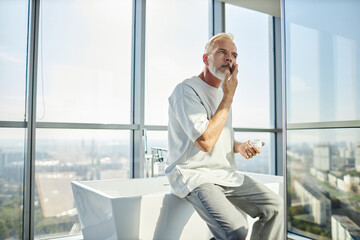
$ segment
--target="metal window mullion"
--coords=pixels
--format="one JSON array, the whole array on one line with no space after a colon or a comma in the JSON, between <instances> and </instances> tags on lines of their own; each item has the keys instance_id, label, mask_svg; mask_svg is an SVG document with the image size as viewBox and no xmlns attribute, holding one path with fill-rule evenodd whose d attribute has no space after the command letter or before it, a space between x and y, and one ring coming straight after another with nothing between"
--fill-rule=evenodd
<instances>
[{"instance_id":1,"label":"metal window mullion","mask_svg":"<svg viewBox=\"0 0 360 240\"><path fill-rule=\"evenodd\" d=\"M283 129L283 116L285 112L282 107L283 100L282 97L282 78L281 45L281 23L280 18L274 17L272 22L273 26L273 30L274 60L274 81L275 85L274 90L275 101L274 105L275 109L275 128ZM275 175L283 175L283 135L283 131L281 131L276 134L275 139L275 154L276 152L275 160L276 158L275 167Z\"/></svg>"},{"instance_id":2,"label":"metal window mullion","mask_svg":"<svg viewBox=\"0 0 360 240\"><path fill-rule=\"evenodd\" d=\"M168 130L168 126L160 125L144 125L144 129L145 128L149 131L166 131Z\"/></svg>"},{"instance_id":3,"label":"metal window mullion","mask_svg":"<svg viewBox=\"0 0 360 240\"><path fill-rule=\"evenodd\" d=\"M274 133L280 133L281 135L282 129L280 128L247 128L233 127L233 130L236 132L255 132ZM168 127L164 125L144 125L144 128L151 131L167 131Z\"/></svg>"},{"instance_id":4,"label":"metal window mullion","mask_svg":"<svg viewBox=\"0 0 360 240\"><path fill-rule=\"evenodd\" d=\"M30 0L29 3L28 34L27 57L27 82L28 86L27 103L27 113L28 119L27 128L26 155L24 167L24 188L23 211L23 239L34 239L34 200L35 188L34 184L35 166L35 145L36 123L36 97L37 75L38 45L39 22L40 12L40 0Z\"/></svg>"},{"instance_id":5,"label":"metal window mullion","mask_svg":"<svg viewBox=\"0 0 360 240\"><path fill-rule=\"evenodd\" d=\"M132 161L131 168L131 174L133 178L143 177L144 173L144 149L142 138L142 131L144 127L145 83L145 31L146 9L146 0L133 0L133 18L132 22L133 26L132 39L132 76L131 80L132 84L131 94L131 123L138 126L138 128L132 131L131 138L131 157Z\"/></svg>"},{"instance_id":6,"label":"metal window mullion","mask_svg":"<svg viewBox=\"0 0 360 240\"><path fill-rule=\"evenodd\" d=\"M277 133L281 132L281 129L271 128L267 129L269 128L241 128L233 127L233 130L236 132L256 132L273 133Z\"/></svg>"},{"instance_id":7,"label":"metal window mullion","mask_svg":"<svg viewBox=\"0 0 360 240\"><path fill-rule=\"evenodd\" d=\"M299 130L326 129L330 129L349 128L360 128L360 120L351 120L347 121L336 121L318 122L298 123L290 123L287 125L287 129L290 130Z\"/></svg>"},{"instance_id":8,"label":"metal window mullion","mask_svg":"<svg viewBox=\"0 0 360 240\"><path fill-rule=\"evenodd\" d=\"M276 114L277 110L276 105L276 82L277 78L276 73L276 56L275 39L276 37L274 32L275 28L272 16L268 16L269 21L268 22L269 37L268 41L269 47L269 90L270 102L269 100L270 106L269 105L270 113L270 120L273 128L277 128L277 121ZM271 136L271 139L274 143L271 153L272 153L270 158L269 165L269 174L276 175L277 153L277 144L278 146L276 135L277 137L277 133L275 133L275 137Z\"/></svg>"},{"instance_id":9,"label":"metal window mullion","mask_svg":"<svg viewBox=\"0 0 360 240\"><path fill-rule=\"evenodd\" d=\"M286 159L287 153L287 113L286 90L286 53L285 55L286 47L286 40L285 35L286 37L285 26L285 0L280 0L281 16L280 26L281 32L281 72L281 78L282 76L281 83L282 84L281 91L281 98L282 104L281 102L282 118L281 116L282 124L282 156L283 180L284 184L283 188L284 208L284 220L283 218L284 224L284 239L287 235L288 230L287 227L287 190L286 192L287 186L287 157Z\"/></svg>"},{"instance_id":10,"label":"metal window mullion","mask_svg":"<svg viewBox=\"0 0 360 240\"><path fill-rule=\"evenodd\" d=\"M224 3L219 1L220 0L209 0L209 38L217 34L225 31L225 10Z\"/></svg>"},{"instance_id":11,"label":"metal window mullion","mask_svg":"<svg viewBox=\"0 0 360 240\"><path fill-rule=\"evenodd\" d=\"M27 122L23 121L25 122L17 121L0 121L0 128L27 128Z\"/></svg>"},{"instance_id":12,"label":"metal window mullion","mask_svg":"<svg viewBox=\"0 0 360 240\"><path fill-rule=\"evenodd\" d=\"M57 122L37 122L36 124L36 128L41 128L62 129L86 129L111 130L137 130L139 129L138 125L132 124L106 124L86 123L77 123Z\"/></svg>"}]
</instances>

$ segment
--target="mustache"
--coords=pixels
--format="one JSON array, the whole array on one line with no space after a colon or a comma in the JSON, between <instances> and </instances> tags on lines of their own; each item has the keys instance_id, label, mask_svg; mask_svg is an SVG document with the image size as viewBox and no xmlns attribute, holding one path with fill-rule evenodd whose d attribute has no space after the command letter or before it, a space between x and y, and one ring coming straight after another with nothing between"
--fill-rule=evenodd
<instances>
[{"instance_id":1,"label":"mustache","mask_svg":"<svg viewBox=\"0 0 360 240\"><path fill-rule=\"evenodd\" d=\"M230 68L230 72L232 75L233 70L233 66L231 65L229 65L231 64L227 62L227 63L222 64L221 67L229 67Z\"/></svg>"}]
</instances>

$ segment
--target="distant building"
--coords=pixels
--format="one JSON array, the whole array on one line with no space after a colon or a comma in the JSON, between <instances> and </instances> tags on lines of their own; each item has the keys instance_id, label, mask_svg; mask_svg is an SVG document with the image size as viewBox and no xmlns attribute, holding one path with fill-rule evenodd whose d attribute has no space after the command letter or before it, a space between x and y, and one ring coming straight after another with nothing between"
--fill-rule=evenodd
<instances>
[{"instance_id":1,"label":"distant building","mask_svg":"<svg viewBox=\"0 0 360 240\"><path fill-rule=\"evenodd\" d=\"M302 205L307 209L313 218L315 223L321 225L326 225L327 222L331 214L331 201L322 194L319 190L304 182L300 183L296 180L294 180L294 189L295 193L300 200Z\"/></svg>"},{"instance_id":2,"label":"distant building","mask_svg":"<svg viewBox=\"0 0 360 240\"><path fill-rule=\"evenodd\" d=\"M347 187L346 186L345 181L339 178L337 180L337 188L342 191L345 192L347 191Z\"/></svg>"},{"instance_id":3,"label":"distant building","mask_svg":"<svg viewBox=\"0 0 360 240\"><path fill-rule=\"evenodd\" d=\"M360 240L360 227L358 226L350 219L346 216L334 215L332 216L331 217L331 226L332 240Z\"/></svg>"},{"instance_id":4,"label":"distant building","mask_svg":"<svg viewBox=\"0 0 360 240\"><path fill-rule=\"evenodd\" d=\"M313 165L316 169L324 171L328 171L330 170L331 162L330 147L328 146L315 146L313 150Z\"/></svg>"},{"instance_id":5,"label":"distant building","mask_svg":"<svg viewBox=\"0 0 360 240\"><path fill-rule=\"evenodd\" d=\"M319 181L323 182L327 182L328 180L328 174L325 172L318 170L315 168L310 168L310 174L317 178Z\"/></svg>"},{"instance_id":6,"label":"distant building","mask_svg":"<svg viewBox=\"0 0 360 240\"><path fill-rule=\"evenodd\" d=\"M337 177L334 175L329 173L328 176L328 180L331 186L332 185L333 187L337 187Z\"/></svg>"},{"instance_id":7,"label":"distant building","mask_svg":"<svg viewBox=\"0 0 360 240\"><path fill-rule=\"evenodd\" d=\"M327 182L327 173L325 173L321 171L317 171L316 176L316 178L322 182Z\"/></svg>"},{"instance_id":8,"label":"distant building","mask_svg":"<svg viewBox=\"0 0 360 240\"><path fill-rule=\"evenodd\" d=\"M357 177L352 177L351 175L347 175L343 176L343 179L340 178L336 176L331 173L330 173L327 175L329 184L344 192L353 192L352 187L355 186L355 187L359 185L360 179Z\"/></svg>"},{"instance_id":9,"label":"distant building","mask_svg":"<svg viewBox=\"0 0 360 240\"><path fill-rule=\"evenodd\" d=\"M72 216L76 214L74 200L71 196L72 194L71 181L78 180L76 172L37 172L35 175L35 180L40 202L41 203L42 213L44 217L49 217Z\"/></svg>"},{"instance_id":10,"label":"distant building","mask_svg":"<svg viewBox=\"0 0 360 240\"><path fill-rule=\"evenodd\" d=\"M354 154L355 162L355 167L356 171L360 172L360 142L355 148Z\"/></svg>"}]
</instances>

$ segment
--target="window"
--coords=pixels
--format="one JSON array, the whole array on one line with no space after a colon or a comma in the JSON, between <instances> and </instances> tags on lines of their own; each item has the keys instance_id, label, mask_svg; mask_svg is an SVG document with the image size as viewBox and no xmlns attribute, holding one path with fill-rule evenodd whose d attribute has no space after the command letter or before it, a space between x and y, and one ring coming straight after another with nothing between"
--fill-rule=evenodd
<instances>
[{"instance_id":1,"label":"window","mask_svg":"<svg viewBox=\"0 0 360 240\"><path fill-rule=\"evenodd\" d=\"M290 130L287 134L287 165L288 171L287 175L288 183L287 187L288 207L288 230L299 234L311 236L325 236L332 239L346 239L335 235L339 232L343 231L352 233L352 230L359 231L360 221L360 190L359 186L360 172L360 129L340 129L308 130ZM350 228L351 225L355 226Z\"/></svg>"},{"instance_id":2,"label":"window","mask_svg":"<svg viewBox=\"0 0 360 240\"><path fill-rule=\"evenodd\" d=\"M357 47L360 43L359 30L357 24L359 20L360 3L356 1L336 1L332 2L287 0L285 6L285 30L286 46L285 44L287 99L287 187L288 231L316 239L323 237L327 239L357 239L360 235L360 190L359 185L360 179L360 101L359 97L360 85L359 75L360 71L359 65L360 53Z\"/></svg>"},{"instance_id":3,"label":"window","mask_svg":"<svg viewBox=\"0 0 360 240\"><path fill-rule=\"evenodd\" d=\"M235 139L239 141L246 141L250 139L260 139L266 143L262 150L262 154L248 160L239 155L235 155L238 168L242 171L246 171L270 174L275 172L275 166L274 162L275 156L275 134L268 132L259 133L251 132L240 132L236 128L270 129L275 127L273 91L273 69L271 69L273 58L272 34L271 31L272 17L266 14L228 4L225 4L225 24L226 32L234 34L238 55L237 62L239 71L238 76L238 86L234 98L232 106L233 126L237 132L235 134Z\"/></svg>"},{"instance_id":4,"label":"window","mask_svg":"<svg viewBox=\"0 0 360 240\"><path fill-rule=\"evenodd\" d=\"M145 77L146 83L145 106L145 123L149 125L167 125L168 117L168 99L176 85L186 79L199 74L203 69L202 56L204 52L204 46L208 39L208 0L198 0L194 1L188 0L163 1L159 0L148 0L146 3L146 68Z\"/></svg>"},{"instance_id":5,"label":"window","mask_svg":"<svg viewBox=\"0 0 360 240\"><path fill-rule=\"evenodd\" d=\"M203 69L202 56L204 52L204 46L208 39L208 27L209 23L208 12L208 1L204 0L198 0L194 1L186 0L163 1L159 0L146 0L146 52L145 57L146 61L145 72L145 124L147 129L148 153L151 154L151 147L155 147L168 148L166 125L168 124L168 99L176 85L180 83L186 79L199 74ZM156 130L148 125L157 125Z\"/></svg>"},{"instance_id":6,"label":"window","mask_svg":"<svg viewBox=\"0 0 360 240\"><path fill-rule=\"evenodd\" d=\"M321 122L330 121L360 120L360 93L359 70L359 54L357 47L360 39L353 23L359 20L358 16L352 12L360 6L353 1L340 2L324 5L319 1L301 4L295 0L290 0L286 8L287 13L286 24L287 54L286 58L287 74L287 91L289 92L287 101L288 109L287 119L289 123ZM317 9L324 9L328 11L321 10L322 14L316 15L311 11L305 16L305 11ZM334 19L330 13L336 14L338 16ZM296 13L301 9L303 14Z\"/></svg>"},{"instance_id":7,"label":"window","mask_svg":"<svg viewBox=\"0 0 360 240\"><path fill-rule=\"evenodd\" d=\"M21 239L22 234L23 198L23 177L25 153L25 130L20 128L0 128L0 207L0 239Z\"/></svg>"},{"instance_id":8,"label":"window","mask_svg":"<svg viewBox=\"0 0 360 240\"><path fill-rule=\"evenodd\" d=\"M26 133L25 129L26 113L25 105L26 93L27 36L28 14L28 1L16 0L0 1L0 239L22 239L23 215L23 207L24 191L23 178L26 149Z\"/></svg>"},{"instance_id":9,"label":"window","mask_svg":"<svg viewBox=\"0 0 360 240\"><path fill-rule=\"evenodd\" d=\"M56 234L61 235L75 234L79 233L81 229L79 224L71 187L71 181L92 180L123 178L130 178L130 131L112 130L44 129L38 129L36 139L35 180L36 184L35 207L35 235L38 237L44 237Z\"/></svg>"},{"instance_id":10,"label":"window","mask_svg":"<svg viewBox=\"0 0 360 240\"><path fill-rule=\"evenodd\" d=\"M272 17L266 14L226 4L226 14L225 25L226 31L234 35L238 53L237 63L239 72L238 77L239 82L233 102L232 106L233 110L233 127L270 128L274 127L274 120L271 116L271 111L273 111L273 101L271 98L272 75L271 63L273 58L270 28Z\"/></svg>"},{"instance_id":11,"label":"window","mask_svg":"<svg viewBox=\"0 0 360 240\"><path fill-rule=\"evenodd\" d=\"M131 93L131 69L132 1L95 1L55 1L41 0L37 83L37 119L35 168L34 225L36 238L42 238L80 233L81 229L78 220L71 187L71 181L80 180L96 180L114 178L130 178L130 129L124 130L130 123ZM106 124L116 125L108 130Z\"/></svg>"},{"instance_id":12,"label":"window","mask_svg":"<svg viewBox=\"0 0 360 240\"><path fill-rule=\"evenodd\" d=\"M0 6L0 87L0 121L24 121L25 112L26 68L27 31L28 3L27 1L1 1Z\"/></svg>"},{"instance_id":13,"label":"window","mask_svg":"<svg viewBox=\"0 0 360 240\"><path fill-rule=\"evenodd\" d=\"M130 124L130 114L131 41L132 1L117 1L113 0L105 1L88 0L76 1L69 0L63 1L53 1L41 0L41 9L39 43L38 81L37 98L37 120L40 122L117 123Z\"/></svg>"},{"instance_id":14,"label":"window","mask_svg":"<svg viewBox=\"0 0 360 240\"><path fill-rule=\"evenodd\" d=\"M200 74L204 67L202 57L209 34L219 27L220 12L226 7L226 26L240 41L244 78L250 78L244 89L239 88L233 108L257 109L255 118L236 115L233 122L236 129L236 138L241 141L253 138L260 138L266 142L262 156L249 161L236 156L241 170L265 173L274 173L274 158L276 146L276 135L274 119L269 120L273 114L271 66L272 57L270 36L271 20L269 16L208 0L174 0L170 1L150 0L143 1L89 0L40 0L36 1L6 0L0 2L0 239L18 239L23 238L46 239L80 234L81 230L71 188L71 181L118 178L143 177L143 150L140 133L146 128L148 153L152 147L167 148L167 120L168 98L176 85L185 79ZM246 37L240 33L250 30L244 25L240 28L231 23L245 17L257 31ZM263 67L261 71L253 71L247 62L257 48L256 57ZM241 102L249 97L248 91L257 91L256 99L245 106ZM157 173L161 175L163 164L158 164ZM260 42L253 42L259 38L265 38ZM251 47L252 51L247 51L244 46ZM162 153L165 161L168 154Z\"/></svg>"}]
</instances>

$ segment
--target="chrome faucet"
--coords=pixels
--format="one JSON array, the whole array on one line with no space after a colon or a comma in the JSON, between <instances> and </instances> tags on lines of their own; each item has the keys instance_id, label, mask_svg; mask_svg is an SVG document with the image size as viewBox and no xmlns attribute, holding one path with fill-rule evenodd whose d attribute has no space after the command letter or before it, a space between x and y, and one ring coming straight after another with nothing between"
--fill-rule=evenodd
<instances>
[{"instance_id":1,"label":"chrome faucet","mask_svg":"<svg viewBox=\"0 0 360 240\"><path fill-rule=\"evenodd\" d=\"M164 175L165 167L165 162L166 154L168 150L166 148L156 147L151 147L152 157L151 177Z\"/></svg>"},{"instance_id":2,"label":"chrome faucet","mask_svg":"<svg viewBox=\"0 0 360 240\"><path fill-rule=\"evenodd\" d=\"M147 177L152 177L164 175L166 154L167 154L168 150L166 148L158 147L151 147L151 153L152 154L148 153L147 140L147 130L145 127L142 131L143 142L144 148L145 158L144 173L144 177L149 178Z\"/></svg>"}]
</instances>

